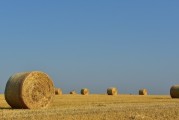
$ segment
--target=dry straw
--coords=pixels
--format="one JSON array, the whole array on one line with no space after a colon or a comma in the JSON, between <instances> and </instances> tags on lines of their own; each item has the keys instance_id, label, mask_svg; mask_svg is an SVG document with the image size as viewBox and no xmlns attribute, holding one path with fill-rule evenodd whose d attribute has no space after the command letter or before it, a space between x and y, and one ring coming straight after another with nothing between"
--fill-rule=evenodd
<instances>
[{"instance_id":1,"label":"dry straw","mask_svg":"<svg viewBox=\"0 0 179 120\"><path fill-rule=\"evenodd\" d=\"M55 95L62 95L62 90L59 88L55 88Z\"/></svg>"},{"instance_id":2,"label":"dry straw","mask_svg":"<svg viewBox=\"0 0 179 120\"><path fill-rule=\"evenodd\" d=\"M179 98L179 85L173 85L170 89L170 94L172 98Z\"/></svg>"},{"instance_id":3,"label":"dry straw","mask_svg":"<svg viewBox=\"0 0 179 120\"><path fill-rule=\"evenodd\" d=\"M107 94L110 95L117 95L118 93L118 92L117 88L113 87L107 89Z\"/></svg>"},{"instance_id":4,"label":"dry straw","mask_svg":"<svg viewBox=\"0 0 179 120\"><path fill-rule=\"evenodd\" d=\"M84 95L88 95L89 93L89 89L85 88L81 89L81 94Z\"/></svg>"},{"instance_id":5,"label":"dry straw","mask_svg":"<svg viewBox=\"0 0 179 120\"><path fill-rule=\"evenodd\" d=\"M147 89L140 89L139 91L139 95L147 95L148 94Z\"/></svg>"},{"instance_id":6,"label":"dry straw","mask_svg":"<svg viewBox=\"0 0 179 120\"><path fill-rule=\"evenodd\" d=\"M53 82L48 75L42 72L38 71L33 71L31 72L24 72L15 74L10 77L6 85L5 92L5 98L8 104L13 108L34 109L39 108L44 108L48 106L52 100L54 96L54 87Z\"/></svg>"}]
</instances>

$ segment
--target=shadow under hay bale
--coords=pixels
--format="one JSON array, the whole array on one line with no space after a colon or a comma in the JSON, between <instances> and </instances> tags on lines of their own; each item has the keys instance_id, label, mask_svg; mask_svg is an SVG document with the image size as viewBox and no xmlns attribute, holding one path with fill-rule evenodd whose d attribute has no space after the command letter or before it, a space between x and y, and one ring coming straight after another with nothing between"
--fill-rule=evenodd
<instances>
[{"instance_id":1,"label":"shadow under hay bale","mask_svg":"<svg viewBox=\"0 0 179 120\"><path fill-rule=\"evenodd\" d=\"M20 108L27 109L45 108L50 104L53 99L54 95L54 87L53 82L49 76L45 73L38 71L34 71L30 72L27 72L17 73L11 76L8 81L6 85L5 92L5 98L8 104L13 108L20 109Z\"/></svg>"}]
</instances>

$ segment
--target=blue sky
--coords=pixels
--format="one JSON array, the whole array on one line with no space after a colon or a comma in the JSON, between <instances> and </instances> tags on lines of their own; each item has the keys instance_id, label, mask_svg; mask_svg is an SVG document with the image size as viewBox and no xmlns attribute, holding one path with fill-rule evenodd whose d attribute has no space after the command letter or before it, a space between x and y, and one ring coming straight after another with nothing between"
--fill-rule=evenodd
<instances>
[{"instance_id":1,"label":"blue sky","mask_svg":"<svg viewBox=\"0 0 179 120\"><path fill-rule=\"evenodd\" d=\"M138 93L138 89L143 88L147 88L150 94L168 94L172 84L179 84L179 17L179 2L176 0L171 1L165 0L153 1L155 0L145 1L141 0L135 1L118 1L96 0L84 1L80 0L76 1L49 1L45 0L17 1L9 1L0 1L0 62L0 92L3 93L8 79L14 73L25 71L39 70L48 73L53 79L56 87L61 87L66 94L71 90L76 90L78 93L81 88L86 87L90 89L92 93L105 93L107 88L113 86L117 87L120 93Z\"/></svg>"}]
</instances>

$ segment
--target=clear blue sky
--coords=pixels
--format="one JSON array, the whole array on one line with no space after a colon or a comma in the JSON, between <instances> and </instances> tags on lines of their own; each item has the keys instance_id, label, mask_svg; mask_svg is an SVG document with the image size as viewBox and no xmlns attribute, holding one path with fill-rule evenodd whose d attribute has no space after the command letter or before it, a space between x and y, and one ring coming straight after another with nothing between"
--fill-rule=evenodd
<instances>
[{"instance_id":1,"label":"clear blue sky","mask_svg":"<svg viewBox=\"0 0 179 120\"><path fill-rule=\"evenodd\" d=\"M49 74L53 79L56 86L62 88L65 93L75 89L78 93L81 88L86 87L90 89L92 93L104 93L108 87L114 86L118 88L120 93L138 93L138 88L147 88L151 94L168 94L171 85L179 83L179 2L175 0L170 1L166 0L137 0L133 1L128 0L122 1L96 0L84 1L80 0L72 1L58 1L40 0L20 1L9 0L5 1L0 1L0 75L0 93L4 92L6 82L11 75L15 73L25 71L40 70Z\"/></svg>"}]
</instances>

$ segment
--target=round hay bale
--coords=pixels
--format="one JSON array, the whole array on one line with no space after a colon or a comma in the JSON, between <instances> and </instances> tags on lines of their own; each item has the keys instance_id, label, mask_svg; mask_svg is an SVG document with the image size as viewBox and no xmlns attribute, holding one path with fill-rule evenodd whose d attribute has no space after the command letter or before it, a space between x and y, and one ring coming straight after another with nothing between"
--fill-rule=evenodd
<instances>
[{"instance_id":1,"label":"round hay bale","mask_svg":"<svg viewBox=\"0 0 179 120\"><path fill-rule=\"evenodd\" d=\"M89 94L89 90L87 88L83 88L82 90L81 88L81 94L84 95L88 95Z\"/></svg>"},{"instance_id":2,"label":"round hay bale","mask_svg":"<svg viewBox=\"0 0 179 120\"><path fill-rule=\"evenodd\" d=\"M48 106L52 100L54 96L54 87L53 82L48 75L42 72L38 71L33 71L31 72L24 72L15 74L10 77L6 85L5 92L5 98L8 104L13 108L17 108L17 109L21 108L25 109L29 109L44 108Z\"/></svg>"},{"instance_id":3,"label":"round hay bale","mask_svg":"<svg viewBox=\"0 0 179 120\"><path fill-rule=\"evenodd\" d=\"M170 94L172 98L179 98L179 85L173 85L170 89Z\"/></svg>"},{"instance_id":4,"label":"round hay bale","mask_svg":"<svg viewBox=\"0 0 179 120\"><path fill-rule=\"evenodd\" d=\"M72 95L77 94L74 90L69 92L71 93L69 94L74 94Z\"/></svg>"},{"instance_id":5,"label":"round hay bale","mask_svg":"<svg viewBox=\"0 0 179 120\"><path fill-rule=\"evenodd\" d=\"M59 88L55 88L55 95L62 95L62 90Z\"/></svg>"},{"instance_id":6,"label":"round hay bale","mask_svg":"<svg viewBox=\"0 0 179 120\"><path fill-rule=\"evenodd\" d=\"M147 89L140 89L139 91L139 95L147 95L148 94Z\"/></svg>"},{"instance_id":7,"label":"round hay bale","mask_svg":"<svg viewBox=\"0 0 179 120\"><path fill-rule=\"evenodd\" d=\"M118 93L118 92L117 88L112 87L107 89L107 94L110 95L117 95Z\"/></svg>"}]
</instances>

